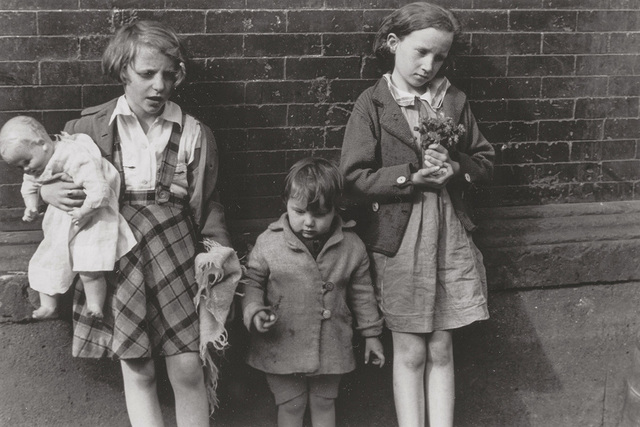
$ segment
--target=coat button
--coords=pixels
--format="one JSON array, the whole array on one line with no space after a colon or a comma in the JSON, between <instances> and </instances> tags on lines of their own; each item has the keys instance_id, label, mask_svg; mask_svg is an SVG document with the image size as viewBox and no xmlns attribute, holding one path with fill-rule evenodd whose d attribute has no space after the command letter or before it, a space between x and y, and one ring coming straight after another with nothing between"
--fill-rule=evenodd
<instances>
[{"instance_id":1,"label":"coat button","mask_svg":"<svg viewBox=\"0 0 640 427\"><path fill-rule=\"evenodd\" d=\"M323 285L323 289L326 291L332 291L334 288L334 284L331 282L327 282Z\"/></svg>"},{"instance_id":2,"label":"coat button","mask_svg":"<svg viewBox=\"0 0 640 427\"><path fill-rule=\"evenodd\" d=\"M331 310L327 309L323 309L322 314L323 319L329 319L331 316Z\"/></svg>"},{"instance_id":3,"label":"coat button","mask_svg":"<svg viewBox=\"0 0 640 427\"><path fill-rule=\"evenodd\" d=\"M401 176L397 178L396 182L401 185L405 183L407 180L408 179L404 176Z\"/></svg>"},{"instance_id":4,"label":"coat button","mask_svg":"<svg viewBox=\"0 0 640 427\"><path fill-rule=\"evenodd\" d=\"M377 212L379 209L379 203L377 202L373 202L372 204L372 208L373 212Z\"/></svg>"}]
</instances>

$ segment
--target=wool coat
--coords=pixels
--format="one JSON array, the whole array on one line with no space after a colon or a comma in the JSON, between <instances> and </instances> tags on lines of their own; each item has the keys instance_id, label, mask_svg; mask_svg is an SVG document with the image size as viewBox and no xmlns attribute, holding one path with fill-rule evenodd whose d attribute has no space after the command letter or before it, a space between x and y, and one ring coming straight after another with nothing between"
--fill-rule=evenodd
<instances>
[{"instance_id":1,"label":"wool coat","mask_svg":"<svg viewBox=\"0 0 640 427\"><path fill-rule=\"evenodd\" d=\"M200 122L201 130L205 136L206 142L196 155L196 160L189 167L188 173L190 178L189 201L197 228L201 236L212 239L224 246L230 247L231 243L226 225L223 206L219 202L219 197L217 189L219 166L217 145L212 132L208 127ZM80 118L69 121L65 126L65 131L71 134L80 133L88 134L98 146L103 157L113 164L113 147L116 129L116 120L109 124L110 119L117 104L117 98L106 103L88 108L82 111Z\"/></svg>"},{"instance_id":2,"label":"wool coat","mask_svg":"<svg viewBox=\"0 0 640 427\"><path fill-rule=\"evenodd\" d=\"M373 86L365 90L357 100L346 128L341 155L340 168L345 177L345 190L349 200L351 216L357 218L359 234L369 250L391 256L397 253L409 220L415 189L410 180L412 174L422 167L422 154L402 111L390 92L386 81L383 77ZM446 117L451 117L455 123L464 125L466 132L450 152L451 157L460 164L460 173L448 182L447 189L458 218L468 231L473 231L476 227L472 220L471 210L464 196L468 186L490 181L493 171L494 149L479 130L464 93L452 85L446 93L443 103L443 112Z\"/></svg>"},{"instance_id":3,"label":"wool coat","mask_svg":"<svg viewBox=\"0 0 640 427\"><path fill-rule=\"evenodd\" d=\"M264 232L259 236L249 257L246 276L242 280L245 292L242 305L245 325L252 332L247 359L249 365L264 372L275 374L301 373L310 375L329 374L342 374L356 369L352 341L354 316L356 329L365 337L379 336L382 331L382 319L378 311L374 291L369 272L369 261L365 246L352 230L354 221L343 223L340 217L336 216L332 234L315 260L305 245L291 230L286 212ZM277 319L273 327L266 333L258 333L252 326L253 315L268 307L276 313Z\"/></svg>"}]
</instances>

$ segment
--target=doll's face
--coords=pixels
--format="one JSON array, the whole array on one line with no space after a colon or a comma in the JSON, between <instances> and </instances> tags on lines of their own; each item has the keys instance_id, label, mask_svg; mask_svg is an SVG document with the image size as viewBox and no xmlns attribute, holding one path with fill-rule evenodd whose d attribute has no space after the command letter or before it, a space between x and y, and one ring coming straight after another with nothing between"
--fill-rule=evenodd
<instances>
[{"instance_id":1,"label":"doll's face","mask_svg":"<svg viewBox=\"0 0 640 427\"><path fill-rule=\"evenodd\" d=\"M125 97L129 106L140 121L151 121L160 115L174 88L178 77L179 67L173 59L160 52L158 49L143 44L138 50L133 61L127 65L124 75L125 87Z\"/></svg>"},{"instance_id":2,"label":"doll's face","mask_svg":"<svg viewBox=\"0 0 640 427\"><path fill-rule=\"evenodd\" d=\"M395 56L394 68L392 74L392 79L395 85L405 91L419 95L424 93L427 85L437 74L447 57L455 35L451 32L444 31L430 27L415 31L401 39L391 32L387 38L387 44L390 50Z\"/></svg>"},{"instance_id":3,"label":"doll's face","mask_svg":"<svg viewBox=\"0 0 640 427\"><path fill-rule=\"evenodd\" d=\"M317 209L310 209L306 199L298 199L290 197L287 202L287 211L290 225L292 230L296 233L300 233L304 237L308 239L315 238L329 232L335 216L335 208L327 209L323 206Z\"/></svg>"}]
</instances>

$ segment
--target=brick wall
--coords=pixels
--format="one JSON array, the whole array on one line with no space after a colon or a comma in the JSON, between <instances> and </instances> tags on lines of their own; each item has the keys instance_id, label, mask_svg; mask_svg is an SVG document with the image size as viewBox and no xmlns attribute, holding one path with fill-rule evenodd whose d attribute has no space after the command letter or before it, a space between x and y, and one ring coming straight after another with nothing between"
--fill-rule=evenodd
<instances>
[{"instance_id":1,"label":"brick wall","mask_svg":"<svg viewBox=\"0 0 640 427\"><path fill-rule=\"evenodd\" d=\"M213 128L223 152L222 191L229 218L238 222L277 217L282 208L279 196L285 171L296 159L313 153L337 160L345 127L354 99L379 76L371 51L372 38L383 16L408 1L377 0L0 0L0 124L15 114L30 114L41 120L52 134L61 130L66 120L77 116L81 109L120 95L123 89L100 74L100 56L114 28L131 19L156 19L170 24L182 35L193 59L188 82L173 99ZM498 151L495 183L475 196L482 207L512 206L640 199L639 105L640 101L640 6L636 0L438 0L458 13L466 33L469 50L457 59L452 80L468 93L481 128ZM20 174L0 161L0 229L21 228Z\"/></svg>"}]
</instances>

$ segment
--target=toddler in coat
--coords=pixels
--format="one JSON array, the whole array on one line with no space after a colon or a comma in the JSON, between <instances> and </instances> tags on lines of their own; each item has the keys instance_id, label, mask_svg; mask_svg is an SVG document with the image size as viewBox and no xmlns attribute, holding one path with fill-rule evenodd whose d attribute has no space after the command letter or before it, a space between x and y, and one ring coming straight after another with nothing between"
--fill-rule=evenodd
<instances>
[{"instance_id":1,"label":"toddler in coat","mask_svg":"<svg viewBox=\"0 0 640 427\"><path fill-rule=\"evenodd\" d=\"M353 231L354 221L344 222L337 214L337 202L342 190L342 177L336 166L323 158L307 158L299 161L291 168L285 182L284 199L287 211L259 236L249 257L246 275L242 281L245 288L243 303L244 323L252 335L247 360L249 365L266 373L267 382L277 401L279 426L302 426L308 401L313 426L335 426L335 401L342 375L356 369L352 345L352 315L355 319L356 328L365 339L365 362L383 366L385 359L379 337L382 331L382 321L377 308L374 291L369 272L369 259L364 245Z\"/></svg>"},{"instance_id":2,"label":"toddler in coat","mask_svg":"<svg viewBox=\"0 0 640 427\"><path fill-rule=\"evenodd\" d=\"M41 306L31 314L34 319L56 318L58 297L69 289L76 274L80 275L84 288L90 315L102 319L106 290L105 272L112 271L117 260L128 252L136 243L135 237L118 210L119 175L113 166L102 158L98 148L88 135L63 133L52 141L42 124L29 116L17 116L7 121L0 131L0 154L6 162L24 171L24 178L21 191L25 205L23 221L32 222L38 217L39 187L44 183L64 177L82 187L87 196L82 206L65 212L53 206L48 207L43 219L44 238L29 263L28 275L30 286L39 293Z\"/></svg>"}]
</instances>

